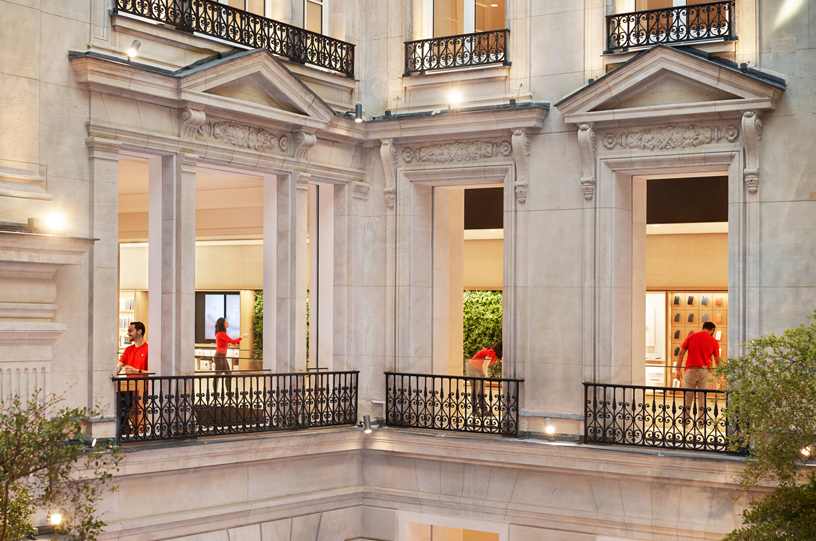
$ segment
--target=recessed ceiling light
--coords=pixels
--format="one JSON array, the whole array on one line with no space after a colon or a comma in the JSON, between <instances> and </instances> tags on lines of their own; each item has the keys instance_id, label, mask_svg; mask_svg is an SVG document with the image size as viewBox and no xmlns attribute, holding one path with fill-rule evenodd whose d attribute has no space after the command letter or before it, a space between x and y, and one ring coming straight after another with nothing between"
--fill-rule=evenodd
<instances>
[{"instance_id":1,"label":"recessed ceiling light","mask_svg":"<svg viewBox=\"0 0 816 541\"><path fill-rule=\"evenodd\" d=\"M498 7L498 4L494 4L496 3L492 4L491 3L490 7Z\"/></svg>"}]
</instances>

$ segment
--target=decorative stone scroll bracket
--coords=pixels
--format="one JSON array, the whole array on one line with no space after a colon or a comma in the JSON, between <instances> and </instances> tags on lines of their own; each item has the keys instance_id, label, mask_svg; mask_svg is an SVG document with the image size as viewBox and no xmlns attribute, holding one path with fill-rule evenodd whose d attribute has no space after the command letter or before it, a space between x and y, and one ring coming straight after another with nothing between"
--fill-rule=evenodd
<instances>
[{"instance_id":1,"label":"decorative stone scroll bracket","mask_svg":"<svg viewBox=\"0 0 816 541\"><path fill-rule=\"evenodd\" d=\"M179 131L179 137L193 138L200 133L202 128L206 122L206 116L205 112L188 108L180 110L179 116L180 120Z\"/></svg>"},{"instance_id":2,"label":"decorative stone scroll bracket","mask_svg":"<svg viewBox=\"0 0 816 541\"><path fill-rule=\"evenodd\" d=\"M588 201L593 199L596 181L595 176L595 158L597 145L596 138L596 134L593 128L587 124L583 124L579 126L578 135L578 140L582 162L582 173L581 182L584 198Z\"/></svg>"},{"instance_id":3,"label":"decorative stone scroll bracket","mask_svg":"<svg viewBox=\"0 0 816 541\"><path fill-rule=\"evenodd\" d=\"M529 184L528 181L528 158L530 155L530 142L529 137L524 129L514 129L511 141L513 155L516 167L516 178L514 184L515 193L518 203L526 203Z\"/></svg>"},{"instance_id":4,"label":"decorative stone scroll bracket","mask_svg":"<svg viewBox=\"0 0 816 541\"><path fill-rule=\"evenodd\" d=\"M316 135L302 132L295 132L295 139L296 145L294 153L294 158L301 160L305 160L310 149L315 146L317 139Z\"/></svg>"},{"instance_id":5,"label":"decorative stone scroll bracket","mask_svg":"<svg viewBox=\"0 0 816 541\"><path fill-rule=\"evenodd\" d=\"M745 160L744 179L748 192L752 194L757 193L759 181L760 171L759 140L761 140L762 130L762 122L758 115L755 111L748 111L743 114L741 123L742 125L743 145L745 150Z\"/></svg>"},{"instance_id":6,"label":"decorative stone scroll bracket","mask_svg":"<svg viewBox=\"0 0 816 541\"><path fill-rule=\"evenodd\" d=\"M381 140L380 151L380 157L384 171L386 188L383 189L387 208L392 210L395 206L396 192L396 176L395 169L397 162L397 152L392 139Z\"/></svg>"}]
</instances>

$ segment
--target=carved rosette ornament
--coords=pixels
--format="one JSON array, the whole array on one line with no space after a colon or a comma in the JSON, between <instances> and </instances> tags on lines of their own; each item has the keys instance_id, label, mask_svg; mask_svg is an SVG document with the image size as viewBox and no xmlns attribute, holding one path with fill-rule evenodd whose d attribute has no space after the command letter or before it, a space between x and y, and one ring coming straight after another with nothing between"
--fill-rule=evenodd
<instances>
[{"instance_id":1,"label":"carved rosette ornament","mask_svg":"<svg viewBox=\"0 0 816 541\"><path fill-rule=\"evenodd\" d=\"M748 192L752 194L757 193L759 181L760 162L759 151L759 143L762 133L762 121L754 110L743 113L742 121L743 143L745 151L745 160L744 179Z\"/></svg>"},{"instance_id":2,"label":"carved rosette ornament","mask_svg":"<svg viewBox=\"0 0 816 541\"><path fill-rule=\"evenodd\" d=\"M513 147L509 142L505 141L498 143L487 141L465 141L459 142L437 144L415 149L407 148L403 149L403 159L407 162L423 162L442 163L465 162L496 157L509 157L513 151Z\"/></svg>"},{"instance_id":3,"label":"carved rosette ornament","mask_svg":"<svg viewBox=\"0 0 816 541\"><path fill-rule=\"evenodd\" d=\"M295 132L295 141L296 145L294 155L295 159L305 160L310 149L315 146L317 139L316 135L303 132Z\"/></svg>"},{"instance_id":4,"label":"carved rosette ornament","mask_svg":"<svg viewBox=\"0 0 816 541\"><path fill-rule=\"evenodd\" d=\"M530 154L530 142L529 137L524 129L514 129L511 141L512 146L510 150L513 154L516 166L516 179L514 183L514 187L515 193L518 203L526 203L528 188L528 158Z\"/></svg>"},{"instance_id":5,"label":"carved rosette ornament","mask_svg":"<svg viewBox=\"0 0 816 541\"><path fill-rule=\"evenodd\" d=\"M585 200L592 200L596 183L595 174L595 157L597 145L596 142L596 134L594 130L590 125L583 124L579 127L578 134L578 140L582 161L582 173L581 182L583 193Z\"/></svg>"},{"instance_id":6,"label":"carved rosette ornament","mask_svg":"<svg viewBox=\"0 0 816 541\"><path fill-rule=\"evenodd\" d=\"M393 209L395 204L396 194L396 180L395 167L397 163L397 152L393 140L389 139L381 140L380 153L380 157L384 172L386 188L384 190L385 201L388 209ZM404 158L408 161L410 161L405 152L410 153L410 149L406 148L403 153Z\"/></svg>"}]
</instances>

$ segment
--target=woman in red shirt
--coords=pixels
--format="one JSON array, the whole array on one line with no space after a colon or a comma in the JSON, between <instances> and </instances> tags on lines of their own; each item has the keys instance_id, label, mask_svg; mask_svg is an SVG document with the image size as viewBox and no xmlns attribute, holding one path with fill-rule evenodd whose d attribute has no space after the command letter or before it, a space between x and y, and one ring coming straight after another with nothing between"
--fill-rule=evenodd
<instances>
[{"instance_id":1,"label":"woman in red shirt","mask_svg":"<svg viewBox=\"0 0 816 541\"><path fill-rule=\"evenodd\" d=\"M215 328L216 352L213 359L216 374L226 374L230 369L226 356L227 348L232 344L239 344L243 338L248 336L246 333L236 339L229 337L225 330L229 327L228 321L223 317L216 320ZM224 377L227 395L231 394L231 381L229 377ZM215 378L214 385L214 390L218 395L218 383L220 378Z\"/></svg>"},{"instance_id":2,"label":"woman in red shirt","mask_svg":"<svg viewBox=\"0 0 816 541\"><path fill-rule=\"evenodd\" d=\"M495 344L476 353L466 366L466 376L477 378L488 377L487 372L488 367L497 361L502 359L502 341L500 340ZM473 401L474 413L478 415L490 415L490 407L487 403L484 390L484 381L474 379L471 384L473 391Z\"/></svg>"}]
</instances>

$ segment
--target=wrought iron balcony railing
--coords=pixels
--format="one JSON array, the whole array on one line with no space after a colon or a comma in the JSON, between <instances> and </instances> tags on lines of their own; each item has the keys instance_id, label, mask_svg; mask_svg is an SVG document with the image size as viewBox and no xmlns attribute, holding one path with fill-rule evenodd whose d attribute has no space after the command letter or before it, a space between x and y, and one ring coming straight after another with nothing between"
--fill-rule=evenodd
<instances>
[{"instance_id":1,"label":"wrought iron balcony railing","mask_svg":"<svg viewBox=\"0 0 816 541\"><path fill-rule=\"evenodd\" d=\"M198 33L254 48L265 48L274 54L285 57L296 63L310 64L338 72L350 78L354 78L354 45L219 3L213 0L116 0L116 11L130 14L175 26L179 30Z\"/></svg>"},{"instance_id":2,"label":"wrought iron balcony railing","mask_svg":"<svg viewBox=\"0 0 816 541\"><path fill-rule=\"evenodd\" d=\"M665 387L584 383L585 417L584 443L627 445L682 450L707 451L738 454L747 454L747 447L743 446L738 450L730 451L728 437L739 433L739 428L727 414L728 393L717 390L696 390Z\"/></svg>"},{"instance_id":3,"label":"wrought iron balcony railing","mask_svg":"<svg viewBox=\"0 0 816 541\"><path fill-rule=\"evenodd\" d=\"M509 30L499 30L420 40L405 42L405 76L422 73L430 71L479 66L500 63L504 65L510 65L508 53L508 42Z\"/></svg>"},{"instance_id":4,"label":"wrought iron balcony railing","mask_svg":"<svg viewBox=\"0 0 816 541\"><path fill-rule=\"evenodd\" d=\"M723 1L611 15L607 16L607 53L625 50L635 47L651 46L659 44L675 44L705 40L720 40L725 41L736 40L734 11L735 7L735 0Z\"/></svg>"},{"instance_id":5,"label":"wrought iron balcony railing","mask_svg":"<svg viewBox=\"0 0 816 541\"><path fill-rule=\"evenodd\" d=\"M228 374L158 377L114 377L117 430L117 440L122 443L141 441L169 440L182 438L292 430L314 427L353 425L357 423L358 371L311 374L302 373L274 374L259 372L247 374Z\"/></svg>"},{"instance_id":6,"label":"wrought iron balcony railing","mask_svg":"<svg viewBox=\"0 0 816 541\"><path fill-rule=\"evenodd\" d=\"M386 398L385 425L396 427L436 429L450 431L498 434L512 436L518 436L520 385L524 380L507 378L483 378L386 372Z\"/></svg>"}]
</instances>

